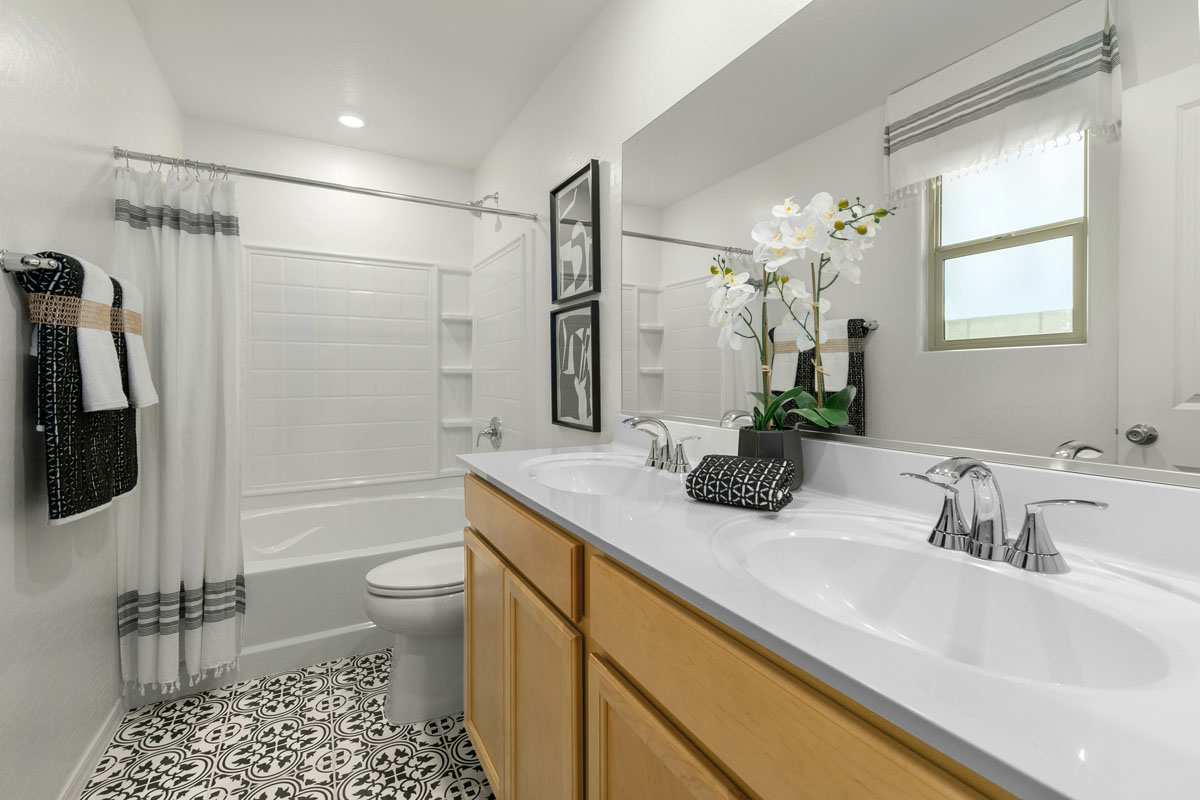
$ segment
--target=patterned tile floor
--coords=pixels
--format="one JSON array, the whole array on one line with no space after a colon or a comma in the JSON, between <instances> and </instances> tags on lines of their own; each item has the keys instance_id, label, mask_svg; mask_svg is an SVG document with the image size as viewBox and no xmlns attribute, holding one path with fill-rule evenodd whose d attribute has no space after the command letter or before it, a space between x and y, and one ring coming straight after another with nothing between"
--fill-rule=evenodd
<instances>
[{"instance_id":1,"label":"patterned tile floor","mask_svg":"<svg viewBox=\"0 0 1200 800\"><path fill-rule=\"evenodd\" d=\"M389 724L383 714L391 654L386 650L333 661L141 707L127 713L80 800L492 800L493 796L465 730L462 715L397 727Z\"/></svg>"}]
</instances>

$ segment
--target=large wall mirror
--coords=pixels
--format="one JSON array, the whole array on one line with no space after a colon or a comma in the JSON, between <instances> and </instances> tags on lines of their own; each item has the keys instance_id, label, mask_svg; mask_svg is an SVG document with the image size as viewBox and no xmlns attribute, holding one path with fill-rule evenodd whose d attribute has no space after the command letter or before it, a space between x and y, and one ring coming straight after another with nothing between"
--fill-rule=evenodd
<instances>
[{"instance_id":1,"label":"large wall mirror","mask_svg":"<svg viewBox=\"0 0 1200 800\"><path fill-rule=\"evenodd\" d=\"M800 241L812 197L827 192L828 226L867 213L869 248L836 258L822 281L822 373L831 391L849 384L858 389L846 434L868 443L906 443L1009 454L1019 461L1200 486L1200 30L1196 0L1010 0L1006 3L864 0L815 0L623 145L622 409L715 422L732 410L749 408L763 377L755 338L730 348L711 300L723 274L763 279L763 258L752 232L760 222ZM772 390L815 385L811 335L786 322L786 303L811 304L813 254L838 246L819 242L778 268L794 290L767 300Z\"/></svg>"}]
</instances>

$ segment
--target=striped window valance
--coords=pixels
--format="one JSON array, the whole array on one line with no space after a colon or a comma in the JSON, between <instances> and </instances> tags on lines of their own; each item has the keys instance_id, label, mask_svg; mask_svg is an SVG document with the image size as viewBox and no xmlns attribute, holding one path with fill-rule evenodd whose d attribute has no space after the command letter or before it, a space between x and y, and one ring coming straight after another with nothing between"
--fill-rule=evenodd
<instances>
[{"instance_id":1,"label":"striped window valance","mask_svg":"<svg viewBox=\"0 0 1200 800\"><path fill-rule=\"evenodd\" d=\"M1088 131L1114 135L1120 127L1120 45L1107 0L1082 0L888 97L884 142L891 193L895 196L937 176L979 167L993 161Z\"/></svg>"}]
</instances>

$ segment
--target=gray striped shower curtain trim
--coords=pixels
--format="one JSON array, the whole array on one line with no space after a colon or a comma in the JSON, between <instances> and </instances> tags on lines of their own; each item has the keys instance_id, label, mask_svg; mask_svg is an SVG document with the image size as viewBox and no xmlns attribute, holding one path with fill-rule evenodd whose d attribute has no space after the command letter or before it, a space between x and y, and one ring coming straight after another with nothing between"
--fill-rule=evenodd
<instances>
[{"instance_id":1,"label":"gray striped shower curtain trim","mask_svg":"<svg viewBox=\"0 0 1200 800\"><path fill-rule=\"evenodd\" d=\"M233 579L221 582L206 582L202 588L188 589L181 585L179 592L141 594L136 591L130 591L118 596L118 630L121 637L137 632L137 636L168 635L199 628L204 624L215 623L245 612L245 583L243 574Z\"/></svg>"},{"instance_id":2,"label":"gray striped shower curtain trim","mask_svg":"<svg viewBox=\"0 0 1200 800\"><path fill-rule=\"evenodd\" d=\"M207 214L196 213L167 206L151 207L135 206L127 200L118 199L115 204L115 217L118 222L125 222L135 229L147 229L155 227L168 227L185 233L214 235L218 234L235 236L239 235L239 220L236 216L217 213Z\"/></svg>"}]
</instances>

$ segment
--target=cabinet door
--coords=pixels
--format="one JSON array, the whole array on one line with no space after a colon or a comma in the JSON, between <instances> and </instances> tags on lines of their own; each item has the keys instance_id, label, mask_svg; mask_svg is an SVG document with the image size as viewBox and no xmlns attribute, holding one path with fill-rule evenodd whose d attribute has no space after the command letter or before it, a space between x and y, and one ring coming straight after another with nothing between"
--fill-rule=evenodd
<instances>
[{"instance_id":1,"label":"cabinet door","mask_svg":"<svg viewBox=\"0 0 1200 800\"><path fill-rule=\"evenodd\" d=\"M588 707L588 800L745 800L745 796L637 692L635 688L602 659L594 655L589 658L587 679Z\"/></svg>"},{"instance_id":2,"label":"cabinet door","mask_svg":"<svg viewBox=\"0 0 1200 800\"><path fill-rule=\"evenodd\" d=\"M510 569L504 576L505 674L507 738L505 774L506 800L579 800L582 790L582 635Z\"/></svg>"},{"instance_id":3,"label":"cabinet door","mask_svg":"<svg viewBox=\"0 0 1200 800\"><path fill-rule=\"evenodd\" d=\"M505 693L504 686L504 564L472 528L465 530L465 715L466 727L487 776L498 796L503 794L505 733L504 714Z\"/></svg>"}]
</instances>

